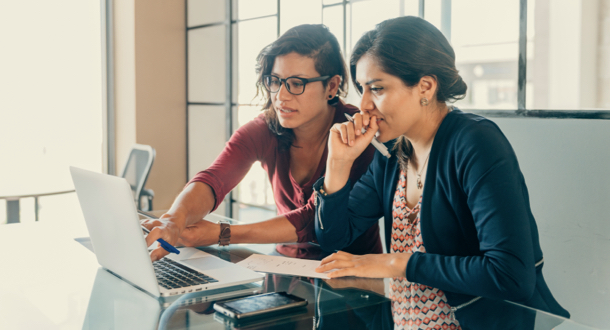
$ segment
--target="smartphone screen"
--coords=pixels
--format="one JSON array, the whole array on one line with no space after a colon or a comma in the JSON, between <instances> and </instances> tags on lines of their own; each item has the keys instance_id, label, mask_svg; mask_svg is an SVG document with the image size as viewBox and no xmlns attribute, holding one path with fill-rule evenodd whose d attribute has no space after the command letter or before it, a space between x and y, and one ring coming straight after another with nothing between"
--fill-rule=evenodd
<instances>
[{"instance_id":1,"label":"smartphone screen","mask_svg":"<svg viewBox=\"0 0 610 330\"><path fill-rule=\"evenodd\" d=\"M213 308L219 312L230 317L240 319L246 317L257 315L261 315L265 313L274 312L307 305L307 300L284 292L278 292L272 293L263 294L216 303Z\"/></svg>"}]
</instances>

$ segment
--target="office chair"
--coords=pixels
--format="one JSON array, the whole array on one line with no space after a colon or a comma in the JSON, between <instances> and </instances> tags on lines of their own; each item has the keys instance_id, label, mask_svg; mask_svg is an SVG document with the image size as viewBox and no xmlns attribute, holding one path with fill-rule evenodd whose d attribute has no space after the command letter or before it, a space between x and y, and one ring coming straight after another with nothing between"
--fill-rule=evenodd
<instances>
[{"instance_id":1,"label":"office chair","mask_svg":"<svg viewBox=\"0 0 610 330\"><path fill-rule=\"evenodd\" d=\"M127 180L131 187L136 205L138 210L149 211L153 210L152 202L154 195L153 189L144 189L145 185L156 155L155 149L150 146L146 145L135 144L130 152L129 156L121 176ZM145 209L143 210L142 200L146 201Z\"/></svg>"}]
</instances>

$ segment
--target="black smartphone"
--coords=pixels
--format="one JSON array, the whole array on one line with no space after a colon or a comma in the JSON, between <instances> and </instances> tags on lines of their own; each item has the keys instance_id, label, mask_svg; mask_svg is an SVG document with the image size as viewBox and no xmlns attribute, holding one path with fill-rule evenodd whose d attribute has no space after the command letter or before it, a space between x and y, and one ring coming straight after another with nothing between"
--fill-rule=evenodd
<instances>
[{"instance_id":1,"label":"black smartphone","mask_svg":"<svg viewBox=\"0 0 610 330\"><path fill-rule=\"evenodd\" d=\"M251 317L264 315L268 313L272 313L289 310L307 305L307 300L284 292L274 292L241 298L215 303L214 308L216 311L231 318L240 320Z\"/></svg>"}]
</instances>

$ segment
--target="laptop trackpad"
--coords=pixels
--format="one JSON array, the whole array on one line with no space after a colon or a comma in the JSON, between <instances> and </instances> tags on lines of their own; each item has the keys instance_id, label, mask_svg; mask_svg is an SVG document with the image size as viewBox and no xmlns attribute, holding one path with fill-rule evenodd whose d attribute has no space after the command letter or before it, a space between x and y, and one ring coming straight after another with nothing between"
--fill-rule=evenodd
<instances>
[{"instance_id":1,"label":"laptop trackpad","mask_svg":"<svg viewBox=\"0 0 610 330\"><path fill-rule=\"evenodd\" d=\"M187 259L199 258L211 256L211 255L195 248L189 247L182 247L184 248L179 248L180 254L170 254L166 257L173 260L178 261L183 261Z\"/></svg>"},{"instance_id":2,"label":"laptop trackpad","mask_svg":"<svg viewBox=\"0 0 610 330\"><path fill-rule=\"evenodd\" d=\"M195 269L205 273L206 271L211 270L222 268L227 268L227 261L225 261L213 256L209 256L207 257L199 258L184 260L181 261L181 263L185 264Z\"/></svg>"},{"instance_id":3,"label":"laptop trackpad","mask_svg":"<svg viewBox=\"0 0 610 330\"><path fill-rule=\"evenodd\" d=\"M178 261L195 269L204 272L207 270L217 269L222 268L226 268L230 263L212 255L192 247L179 248L181 253L177 255L175 254L171 254L166 256L176 261Z\"/></svg>"}]
</instances>

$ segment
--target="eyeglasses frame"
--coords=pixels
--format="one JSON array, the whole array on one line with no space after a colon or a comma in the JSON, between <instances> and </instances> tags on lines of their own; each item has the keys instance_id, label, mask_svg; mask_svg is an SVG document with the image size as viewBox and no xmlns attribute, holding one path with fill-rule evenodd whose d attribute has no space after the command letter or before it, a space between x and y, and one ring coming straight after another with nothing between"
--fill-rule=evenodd
<instances>
[{"instance_id":1,"label":"eyeglasses frame","mask_svg":"<svg viewBox=\"0 0 610 330\"><path fill-rule=\"evenodd\" d=\"M290 94L295 95L300 95L304 93L306 85L311 82L324 81L331 77L327 75L313 78L303 78L295 76L291 76L283 79L275 75L263 75L263 85L266 90L271 93L277 93L281 89L282 83L286 88L286 89ZM287 80L293 78L298 79L303 82L303 91L298 94L291 92L290 89L286 83ZM271 91L265 83L266 77L274 77L276 78L281 82L277 91Z\"/></svg>"}]
</instances>

